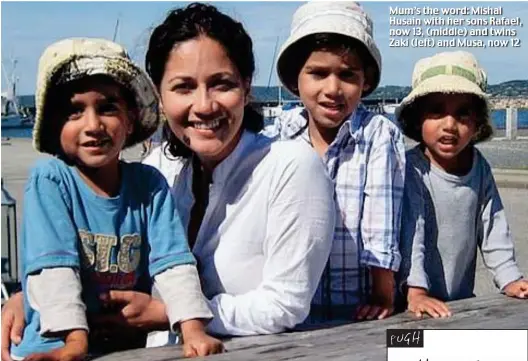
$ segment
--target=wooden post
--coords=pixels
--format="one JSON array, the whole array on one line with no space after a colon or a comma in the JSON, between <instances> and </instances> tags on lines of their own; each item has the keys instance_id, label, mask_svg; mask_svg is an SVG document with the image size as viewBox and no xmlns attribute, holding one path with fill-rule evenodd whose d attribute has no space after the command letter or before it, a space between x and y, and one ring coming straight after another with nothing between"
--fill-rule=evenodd
<instances>
[{"instance_id":1,"label":"wooden post","mask_svg":"<svg viewBox=\"0 0 528 361\"><path fill-rule=\"evenodd\" d=\"M506 133L505 135L507 140L515 140L517 137L517 127L518 113L517 108L513 108L509 107L507 108L506 109Z\"/></svg>"}]
</instances>

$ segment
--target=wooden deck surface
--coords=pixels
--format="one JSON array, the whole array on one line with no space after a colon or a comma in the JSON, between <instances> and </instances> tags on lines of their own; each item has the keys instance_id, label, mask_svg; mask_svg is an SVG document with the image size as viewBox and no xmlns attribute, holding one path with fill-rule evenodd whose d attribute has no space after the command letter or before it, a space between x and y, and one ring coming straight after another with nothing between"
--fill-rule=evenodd
<instances>
[{"instance_id":1,"label":"wooden deck surface","mask_svg":"<svg viewBox=\"0 0 528 361\"><path fill-rule=\"evenodd\" d=\"M233 338L225 341L228 353L206 357L210 361L229 360L251 361L280 360L293 360L317 361L321 360L344 361L386 361L386 328L462 329L528 329L528 300L518 300L498 294L485 297L475 298L449 303L454 316L447 319L434 319L428 318L419 320L413 319L409 313L402 313L381 321L372 321L332 326L322 329L308 331L285 333L276 335ZM107 355L96 359L98 361L127 361L131 360L170 361L182 359L181 351L179 346L134 350Z\"/></svg>"}]
</instances>

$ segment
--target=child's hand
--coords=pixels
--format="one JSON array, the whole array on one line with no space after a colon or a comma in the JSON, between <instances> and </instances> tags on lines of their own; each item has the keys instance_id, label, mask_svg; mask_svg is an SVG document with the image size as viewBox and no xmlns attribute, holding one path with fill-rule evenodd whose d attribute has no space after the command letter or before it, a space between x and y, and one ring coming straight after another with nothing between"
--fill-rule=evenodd
<instances>
[{"instance_id":1,"label":"child's hand","mask_svg":"<svg viewBox=\"0 0 528 361\"><path fill-rule=\"evenodd\" d=\"M87 353L88 349L88 340L87 331L83 330L74 330L69 332L65 340L65 345L62 347L49 352L33 354L24 358L24 361L79 361L83 360Z\"/></svg>"},{"instance_id":2,"label":"child's hand","mask_svg":"<svg viewBox=\"0 0 528 361\"><path fill-rule=\"evenodd\" d=\"M181 323L181 328L183 340L183 351L184 357L196 357L225 352L225 349L221 341L206 334L205 329L202 322L198 320L189 320Z\"/></svg>"},{"instance_id":3,"label":"child's hand","mask_svg":"<svg viewBox=\"0 0 528 361\"><path fill-rule=\"evenodd\" d=\"M395 286L394 273L390 270L376 267L372 267L371 271L373 283L370 299L368 304L360 306L357 311L357 319L362 320L366 319L371 320L375 318L379 319L383 319L390 316L394 311Z\"/></svg>"},{"instance_id":4,"label":"child's hand","mask_svg":"<svg viewBox=\"0 0 528 361\"><path fill-rule=\"evenodd\" d=\"M519 298L524 299L528 298L528 280L523 279L519 279L519 280L512 282L505 286L504 291L504 292L507 296Z\"/></svg>"},{"instance_id":5,"label":"child's hand","mask_svg":"<svg viewBox=\"0 0 528 361\"><path fill-rule=\"evenodd\" d=\"M12 361L10 354L10 349L11 343L20 344L25 325L23 302L23 292L18 292L11 296L2 307L1 316L1 357L2 361Z\"/></svg>"},{"instance_id":6,"label":"child's hand","mask_svg":"<svg viewBox=\"0 0 528 361\"><path fill-rule=\"evenodd\" d=\"M414 313L417 318L422 318L423 313L429 314L432 318L450 317L451 313L447 305L443 302L432 297L428 296L427 291L421 288L413 287L409 287L407 299L408 299L408 310Z\"/></svg>"}]
</instances>

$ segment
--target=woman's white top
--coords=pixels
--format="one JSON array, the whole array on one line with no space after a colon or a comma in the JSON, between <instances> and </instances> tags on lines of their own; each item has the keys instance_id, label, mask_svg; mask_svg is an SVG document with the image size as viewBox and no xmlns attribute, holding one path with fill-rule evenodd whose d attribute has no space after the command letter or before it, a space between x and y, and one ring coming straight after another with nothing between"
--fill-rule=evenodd
<instances>
[{"instance_id":1,"label":"woman's white top","mask_svg":"<svg viewBox=\"0 0 528 361\"><path fill-rule=\"evenodd\" d=\"M287 330L304 321L309 312L311 301L328 258L332 243L335 220L334 187L321 160L311 147L301 142L287 141L274 142L266 136L245 131L233 152L214 169L209 194L209 202L192 251L196 257L203 290L214 316L213 320L207 325L208 332L223 335L248 335L278 333ZM151 153L144 161L162 172L171 187L183 225L188 228L191 211L194 201L192 190L193 169L190 159L176 159L166 157L163 144Z\"/></svg>"}]
</instances>

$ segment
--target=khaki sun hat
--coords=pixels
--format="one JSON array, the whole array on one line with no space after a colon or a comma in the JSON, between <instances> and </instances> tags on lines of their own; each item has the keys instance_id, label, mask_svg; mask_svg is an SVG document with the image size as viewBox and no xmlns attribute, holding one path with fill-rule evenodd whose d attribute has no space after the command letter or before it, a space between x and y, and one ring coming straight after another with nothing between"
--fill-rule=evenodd
<instances>
[{"instance_id":1,"label":"khaki sun hat","mask_svg":"<svg viewBox=\"0 0 528 361\"><path fill-rule=\"evenodd\" d=\"M277 73L282 83L288 90L294 94L299 95L298 90L291 87L291 84L287 84L285 74L288 70L285 65L290 57L297 56L290 51L293 45L302 39L310 35L321 33L335 33L355 39L362 43L375 61L375 66L376 70L373 81L369 90L364 92L362 96L366 96L376 89L379 83L382 66L382 61L380 52L373 38L373 24L371 18L358 3L349 1L312 1L303 5L297 9L293 16L290 35L280 50L277 63Z\"/></svg>"},{"instance_id":2,"label":"khaki sun hat","mask_svg":"<svg viewBox=\"0 0 528 361\"><path fill-rule=\"evenodd\" d=\"M159 124L159 99L156 89L147 74L132 61L123 47L113 42L104 39L90 38L69 38L57 42L49 46L42 55L39 62L36 96L36 117L33 132L33 144L36 151L54 154L58 154L58 149L53 149L55 142L47 136L43 136L45 127L50 125L49 115L45 109L49 96L57 85L82 78L87 76L100 75L108 76L127 89L131 91L135 98L138 109L139 116L133 130L126 142L125 147L131 146L149 138L155 131Z\"/></svg>"},{"instance_id":3,"label":"khaki sun hat","mask_svg":"<svg viewBox=\"0 0 528 361\"><path fill-rule=\"evenodd\" d=\"M490 136L492 132L489 116L489 111L490 107L486 93L487 81L487 77L485 71L480 67L476 58L471 53L464 51L456 51L452 52L442 52L426 58L420 59L415 65L412 77L412 90L402 101L396 111L396 117L400 123L405 134L409 137L417 141L421 141L421 135L417 133L414 119L406 119L405 112L417 99L432 93L439 93L472 94L482 99L486 107L485 111L486 117L484 125L480 131L476 136L475 141L479 141Z\"/></svg>"}]
</instances>

